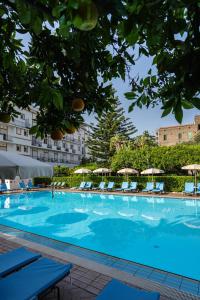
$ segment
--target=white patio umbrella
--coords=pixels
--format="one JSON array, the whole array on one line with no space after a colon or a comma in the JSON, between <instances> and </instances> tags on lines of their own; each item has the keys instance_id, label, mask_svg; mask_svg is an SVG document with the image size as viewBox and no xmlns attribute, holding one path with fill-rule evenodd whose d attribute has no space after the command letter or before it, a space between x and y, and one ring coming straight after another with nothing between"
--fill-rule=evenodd
<instances>
[{"instance_id":1,"label":"white patio umbrella","mask_svg":"<svg viewBox=\"0 0 200 300\"><path fill-rule=\"evenodd\" d=\"M112 170L107 168L100 168L96 169L92 172L95 174L102 174L102 182L103 180L103 175L106 174L111 173Z\"/></svg>"},{"instance_id":2,"label":"white patio umbrella","mask_svg":"<svg viewBox=\"0 0 200 300\"><path fill-rule=\"evenodd\" d=\"M156 174L163 174L164 172L165 171L160 169L154 168L149 168L151 169L147 169L141 172L142 175L152 175L152 182L153 180L153 175Z\"/></svg>"},{"instance_id":3,"label":"white patio umbrella","mask_svg":"<svg viewBox=\"0 0 200 300\"><path fill-rule=\"evenodd\" d=\"M198 164L194 164L190 165L187 165L182 167L181 169L185 170L192 171L194 172L194 176L195 186L196 188L197 182L197 174L199 170L200 172L200 165Z\"/></svg>"},{"instance_id":4,"label":"white patio umbrella","mask_svg":"<svg viewBox=\"0 0 200 300\"><path fill-rule=\"evenodd\" d=\"M83 181L84 179L84 174L88 174L93 172L89 169L83 168L81 168L74 171L76 172L73 173L78 174L82 174L83 176Z\"/></svg>"},{"instance_id":5,"label":"white patio umbrella","mask_svg":"<svg viewBox=\"0 0 200 300\"><path fill-rule=\"evenodd\" d=\"M132 168L124 168L116 172L119 174L123 174L126 175L127 179L128 177L128 175L131 174L138 174L138 171Z\"/></svg>"},{"instance_id":6,"label":"white patio umbrella","mask_svg":"<svg viewBox=\"0 0 200 300\"><path fill-rule=\"evenodd\" d=\"M52 177L53 175L53 167L46 163L41 162L37 160L27 156L17 154L10 152L4 151L0 151L0 178L3 179L15 179L17 175L18 176L22 179L31 178L41 176L47 176Z\"/></svg>"}]
</instances>

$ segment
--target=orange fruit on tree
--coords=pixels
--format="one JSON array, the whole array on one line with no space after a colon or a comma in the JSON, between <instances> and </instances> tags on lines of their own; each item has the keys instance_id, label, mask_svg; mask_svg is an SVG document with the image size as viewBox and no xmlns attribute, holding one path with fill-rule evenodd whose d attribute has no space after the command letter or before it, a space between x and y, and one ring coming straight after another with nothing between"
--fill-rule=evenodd
<instances>
[{"instance_id":1,"label":"orange fruit on tree","mask_svg":"<svg viewBox=\"0 0 200 300\"><path fill-rule=\"evenodd\" d=\"M71 125L67 128L65 129L67 130L65 130L67 134L74 134L76 132L76 128L72 125Z\"/></svg>"},{"instance_id":2,"label":"orange fruit on tree","mask_svg":"<svg viewBox=\"0 0 200 300\"><path fill-rule=\"evenodd\" d=\"M98 19L98 11L95 4L92 1L88 3L81 3L78 9L74 14L73 22L74 26L80 30L84 31L88 31L92 30L96 26Z\"/></svg>"},{"instance_id":3,"label":"orange fruit on tree","mask_svg":"<svg viewBox=\"0 0 200 300\"><path fill-rule=\"evenodd\" d=\"M64 134L62 130L58 129L54 129L51 133L51 138L54 140L62 140L64 136Z\"/></svg>"},{"instance_id":4,"label":"orange fruit on tree","mask_svg":"<svg viewBox=\"0 0 200 300\"><path fill-rule=\"evenodd\" d=\"M11 117L10 114L6 113L0 113L0 121L5 123L9 123L11 121Z\"/></svg>"},{"instance_id":5,"label":"orange fruit on tree","mask_svg":"<svg viewBox=\"0 0 200 300\"><path fill-rule=\"evenodd\" d=\"M74 98L72 102L72 108L75 112L79 112L83 110L85 106L85 103L83 99L81 98Z\"/></svg>"}]
</instances>

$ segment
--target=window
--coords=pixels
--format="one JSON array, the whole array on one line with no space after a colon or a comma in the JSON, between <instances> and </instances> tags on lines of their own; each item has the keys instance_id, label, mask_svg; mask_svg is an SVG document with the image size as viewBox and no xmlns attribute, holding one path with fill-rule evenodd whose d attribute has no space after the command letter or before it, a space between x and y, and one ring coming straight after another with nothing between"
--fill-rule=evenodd
<instances>
[{"instance_id":1,"label":"window","mask_svg":"<svg viewBox=\"0 0 200 300\"><path fill-rule=\"evenodd\" d=\"M167 139L167 135L165 133L163 136L163 140L166 141Z\"/></svg>"},{"instance_id":2,"label":"window","mask_svg":"<svg viewBox=\"0 0 200 300\"><path fill-rule=\"evenodd\" d=\"M192 132L188 132L188 138L191 139L193 138L193 133Z\"/></svg>"},{"instance_id":3,"label":"window","mask_svg":"<svg viewBox=\"0 0 200 300\"><path fill-rule=\"evenodd\" d=\"M182 133L178 133L178 139L182 139Z\"/></svg>"},{"instance_id":4,"label":"window","mask_svg":"<svg viewBox=\"0 0 200 300\"><path fill-rule=\"evenodd\" d=\"M21 152L21 145L16 145L16 150L19 152Z\"/></svg>"},{"instance_id":5,"label":"window","mask_svg":"<svg viewBox=\"0 0 200 300\"><path fill-rule=\"evenodd\" d=\"M21 113L20 118L24 120L25 120L25 114Z\"/></svg>"},{"instance_id":6,"label":"window","mask_svg":"<svg viewBox=\"0 0 200 300\"><path fill-rule=\"evenodd\" d=\"M198 130L200 130L200 124L198 124Z\"/></svg>"},{"instance_id":7,"label":"window","mask_svg":"<svg viewBox=\"0 0 200 300\"><path fill-rule=\"evenodd\" d=\"M44 144L47 144L48 142L48 138L45 138L44 140Z\"/></svg>"},{"instance_id":8,"label":"window","mask_svg":"<svg viewBox=\"0 0 200 300\"><path fill-rule=\"evenodd\" d=\"M24 130L24 136L28 136L29 133L28 130Z\"/></svg>"},{"instance_id":9,"label":"window","mask_svg":"<svg viewBox=\"0 0 200 300\"><path fill-rule=\"evenodd\" d=\"M27 153L28 153L28 146L24 146L24 152Z\"/></svg>"},{"instance_id":10,"label":"window","mask_svg":"<svg viewBox=\"0 0 200 300\"><path fill-rule=\"evenodd\" d=\"M74 145L70 145L70 149L74 150L72 149L74 149Z\"/></svg>"},{"instance_id":11,"label":"window","mask_svg":"<svg viewBox=\"0 0 200 300\"><path fill-rule=\"evenodd\" d=\"M16 134L21 135L21 128L16 128Z\"/></svg>"},{"instance_id":12,"label":"window","mask_svg":"<svg viewBox=\"0 0 200 300\"><path fill-rule=\"evenodd\" d=\"M81 151L81 147L79 145L78 150L79 151Z\"/></svg>"}]
</instances>

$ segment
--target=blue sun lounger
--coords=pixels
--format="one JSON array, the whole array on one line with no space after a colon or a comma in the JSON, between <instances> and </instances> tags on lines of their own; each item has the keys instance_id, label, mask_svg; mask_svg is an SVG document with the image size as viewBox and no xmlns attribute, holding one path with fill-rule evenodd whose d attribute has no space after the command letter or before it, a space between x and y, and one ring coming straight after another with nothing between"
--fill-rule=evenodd
<instances>
[{"instance_id":1,"label":"blue sun lounger","mask_svg":"<svg viewBox=\"0 0 200 300\"><path fill-rule=\"evenodd\" d=\"M98 296L97 295L96 300L134 300L132 299L139 300L159 300L160 298L160 294L156 292L149 292L137 289L133 287L130 287L117 280L113 279L112 281L108 283Z\"/></svg>"},{"instance_id":2,"label":"blue sun lounger","mask_svg":"<svg viewBox=\"0 0 200 300\"><path fill-rule=\"evenodd\" d=\"M8 189L6 183L1 183L0 186L0 192L4 192L8 191Z\"/></svg>"},{"instance_id":3,"label":"blue sun lounger","mask_svg":"<svg viewBox=\"0 0 200 300\"><path fill-rule=\"evenodd\" d=\"M193 194L194 192L194 183L192 182L186 182L185 185L185 191L184 189L183 193L188 194Z\"/></svg>"},{"instance_id":4,"label":"blue sun lounger","mask_svg":"<svg viewBox=\"0 0 200 300\"><path fill-rule=\"evenodd\" d=\"M128 182L122 182L121 187L122 188L118 188L114 190L116 191L123 191L128 188L128 184L129 186Z\"/></svg>"},{"instance_id":5,"label":"blue sun lounger","mask_svg":"<svg viewBox=\"0 0 200 300\"><path fill-rule=\"evenodd\" d=\"M146 188L141 191L143 192L151 192L154 188L154 182L147 182L146 187Z\"/></svg>"},{"instance_id":6,"label":"blue sun lounger","mask_svg":"<svg viewBox=\"0 0 200 300\"><path fill-rule=\"evenodd\" d=\"M0 280L1 299L6 300L20 300L35 299L49 289L53 287L61 280L66 276L68 276L72 267L72 264L63 264L47 258L41 258L22 269ZM59 297L59 289L58 291L58 299Z\"/></svg>"},{"instance_id":7,"label":"blue sun lounger","mask_svg":"<svg viewBox=\"0 0 200 300\"><path fill-rule=\"evenodd\" d=\"M25 184L23 180L21 181L20 181L18 185L21 190L27 190L27 186Z\"/></svg>"},{"instance_id":8,"label":"blue sun lounger","mask_svg":"<svg viewBox=\"0 0 200 300\"><path fill-rule=\"evenodd\" d=\"M16 249L0 255L0 277L3 277L14 271L15 271L36 260L41 257L41 255L36 253L34 253L23 247Z\"/></svg>"},{"instance_id":9,"label":"blue sun lounger","mask_svg":"<svg viewBox=\"0 0 200 300\"><path fill-rule=\"evenodd\" d=\"M92 190L101 190L105 188L105 182L100 182L98 187L93 187Z\"/></svg>"},{"instance_id":10,"label":"blue sun lounger","mask_svg":"<svg viewBox=\"0 0 200 300\"><path fill-rule=\"evenodd\" d=\"M200 183L197 184L196 194L200 194Z\"/></svg>"},{"instance_id":11,"label":"blue sun lounger","mask_svg":"<svg viewBox=\"0 0 200 300\"><path fill-rule=\"evenodd\" d=\"M27 185L27 189L37 189L38 187L39 186L34 186L31 180L29 180Z\"/></svg>"},{"instance_id":12,"label":"blue sun lounger","mask_svg":"<svg viewBox=\"0 0 200 300\"><path fill-rule=\"evenodd\" d=\"M115 183L113 182L109 182L107 188L105 189L109 191L113 189Z\"/></svg>"},{"instance_id":13,"label":"blue sun lounger","mask_svg":"<svg viewBox=\"0 0 200 300\"><path fill-rule=\"evenodd\" d=\"M153 189L152 192L159 193L163 193L164 191L164 182L156 182L156 188Z\"/></svg>"},{"instance_id":14,"label":"blue sun lounger","mask_svg":"<svg viewBox=\"0 0 200 300\"><path fill-rule=\"evenodd\" d=\"M86 182L86 183L83 189L86 190L90 190L92 187L92 182Z\"/></svg>"},{"instance_id":15,"label":"blue sun lounger","mask_svg":"<svg viewBox=\"0 0 200 300\"><path fill-rule=\"evenodd\" d=\"M131 192L135 191L136 192L137 191L137 187L138 183L136 182L131 182L129 188L127 188L123 191L127 192L131 191L129 192L133 191Z\"/></svg>"}]
</instances>

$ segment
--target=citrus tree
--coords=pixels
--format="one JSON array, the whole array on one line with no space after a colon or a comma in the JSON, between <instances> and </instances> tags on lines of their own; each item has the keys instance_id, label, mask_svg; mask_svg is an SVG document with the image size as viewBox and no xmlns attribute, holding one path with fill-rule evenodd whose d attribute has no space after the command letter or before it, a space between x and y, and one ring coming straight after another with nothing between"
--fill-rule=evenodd
<instances>
[{"instance_id":1,"label":"citrus tree","mask_svg":"<svg viewBox=\"0 0 200 300\"><path fill-rule=\"evenodd\" d=\"M53 133L53 137L56 130L60 130L60 139L63 132L73 133L83 120L81 115L87 111L100 113L112 105L111 96L112 89L110 82L112 78L127 78L130 83L130 89L125 95L130 101L130 111L136 106L162 104L164 116L172 112L178 121L182 121L182 108L200 107L199 100L200 77L198 76L200 64L200 36L199 25L200 0L185 1L154 0L127 0L123 1L117 0L70 0L66 1L40 0L6 0L0 2L0 98L1 120L8 122L10 118L16 114L15 107L28 109L32 104L39 107L36 123L31 132L42 136L46 133ZM153 57L153 65L145 78L132 78L130 74L130 68L141 55ZM25 40L30 42L24 47Z\"/></svg>"}]
</instances>

